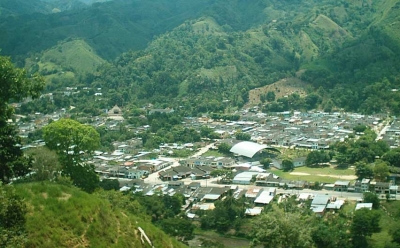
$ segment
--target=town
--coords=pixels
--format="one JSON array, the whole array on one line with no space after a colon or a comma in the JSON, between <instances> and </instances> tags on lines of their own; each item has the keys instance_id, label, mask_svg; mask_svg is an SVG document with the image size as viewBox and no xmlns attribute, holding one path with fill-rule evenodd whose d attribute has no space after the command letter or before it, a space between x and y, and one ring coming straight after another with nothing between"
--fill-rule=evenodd
<instances>
[{"instance_id":1,"label":"town","mask_svg":"<svg viewBox=\"0 0 400 248\"><path fill-rule=\"evenodd\" d=\"M318 181L307 179L307 175L313 175L313 168L308 173L293 171L290 178L281 175L282 165L281 150L289 151L293 169L305 167L307 154L311 151L320 151L329 150L330 146L338 142L358 138L364 133L355 131L360 126L366 126L378 134L376 140L382 140L392 148L397 148L400 131L400 121L382 114L370 116L353 113L338 112L328 113L316 111L305 112L295 111L288 111L271 114L261 113L256 107L232 113L240 116L239 120L232 121L221 119L214 119L210 116L192 117L184 117L183 127L194 129L199 133L204 126L211 130L218 138L202 138L200 142L160 144L157 149L146 149L141 138L137 137L128 140L112 142L113 151L96 150L87 162L92 164L101 179L118 180L121 191L140 192L145 195L182 193L187 200L184 209L189 217L194 218L196 209L214 209L213 202L223 199L229 190L237 200L243 195L253 203L254 207L245 210L247 215L259 215L264 206L271 203L274 198L280 203L286 196L293 195L300 201L312 200L311 210L320 215L331 209L339 209L348 200L359 202L355 208L365 207L372 208L371 203L363 203L363 192L374 192L383 199L388 195L390 199L400 199L395 182L398 174L391 174L388 182L382 182L369 178L356 178L353 165L350 169L350 175L335 174L335 168L339 166L335 159L326 162L323 167L330 169L328 174L320 175ZM103 127L109 132L118 132L122 124L130 132L138 134L149 129L150 125L135 127L124 122L124 112L122 108L115 106L98 116L90 118L89 124L96 128ZM69 110L63 109L50 115L38 113L26 116L16 116L15 120L21 137L28 138L33 132L58 119L69 116ZM174 109L156 109L147 106L142 108L147 115L160 114L174 114ZM44 145L44 141L39 139L25 145L23 150ZM229 149L225 154L218 151L221 144L227 145ZM188 157L176 157L176 151L187 151ZM247 137L240 141L234 136L239 132ZM268 165L260 164L267 157Z\"/></svg>"}]
</instances>

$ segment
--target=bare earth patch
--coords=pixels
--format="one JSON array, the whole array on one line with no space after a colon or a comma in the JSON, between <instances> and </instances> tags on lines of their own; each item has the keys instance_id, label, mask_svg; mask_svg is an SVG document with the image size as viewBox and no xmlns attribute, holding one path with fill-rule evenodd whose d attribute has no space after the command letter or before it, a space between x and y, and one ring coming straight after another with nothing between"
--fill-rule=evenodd
<instances>
[{"instance_id":1,"label":"bare earth patch","mask_svg":"<svg viewBox=\"0 0 400 248\"><path fill-rule=\"evenodd\" d=\"M334 178L338 178L348 180L353 180L357 179L357 176L353 175L329 175L323 174L319 174L316 176L329 177Z\"/></svg>"},{"instance_id":2,"label":"bare earth patch","mask_svg":"<svg viewBox=\"0 0 400 248\"><path fill-rule=\"evenodd\" d=\"M306 83L301 80L297 78L284 78L270 85L268 85L258 88L249 91L249 100L248 105L256 105L261 103L260 96L265 94L270 91L275 92L276 99L280 98L296 93L302 97L306 96L305 87L306 89Z\"/></svg>"},{"instance_id":3,"label":"bare earth patch","mask_svg":"<svg viewBox=\"0 0 400 248\"><path fill-rule=\"evenodd\" d=\"M63 193L62 192L62 196L57 199L61 200L65 200L65 201L69 199L71 196L71 194Z\"/></svg>"},{"instance_id":4,"label":"bare earth patch","mask_svg":"<svg viewBox=\"0 0 400 248\"><path fill-rule=\"evenodd\" d=\"M357 179L357 176L353 175L336 175L320 174L316 174L316 176L324 177L337 178L345 180L353 180ZM310 173L298 172L291 172L290 175L303 176L308 176L312 175Z\"/></svg>"},{"instance_id":5,"label":"bare earth patch","mask_svg":"<svg viewBox=\"0 0 400 248\"><path fill-rule=\"evenodd\" d=\"M291 172L290 175L297 175L302 176L306 176L311 175L309 173L297 172Z\"/></svg>"}]
</instances>

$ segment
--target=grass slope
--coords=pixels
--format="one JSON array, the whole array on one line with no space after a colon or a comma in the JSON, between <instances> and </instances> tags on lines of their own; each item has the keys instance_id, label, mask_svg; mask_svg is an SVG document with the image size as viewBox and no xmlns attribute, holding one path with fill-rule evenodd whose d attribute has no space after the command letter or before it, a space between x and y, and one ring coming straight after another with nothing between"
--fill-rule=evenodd
<instances>
[{"instance_id":1,"label":"grass slope","mask_svg":"<svg viewBox=\"0 0 400 248\"><path fill-rule=\"evenodd\" d=\"M94 51L85 41L81 40L75 40L71 41L65 42L45 51L40 59L40 64L41 62L43 68L50 64L54 64L66 69L71 69L74 71L79 73L92 72L101 64L105 62L102 58L97 55Z\"/></svg>"},{"instance_id":2,"label":"grass slope","mask_svg":"<svg viewBox=\"0 0 400 248\"><path fill-rule=\"evenodd\" d=\"M16 185L16 191L25 201L28 207L28 211L26 227L28 234L28 242L26 247L143 247L149 246L141 243L138 227L141 227L149 237L155 247L185 247L171 238L148 222L138 216L134 216L129 213L110 205L108 201L101 199L95 195L90 195L74 187L42 182L40 183L33 183Z\"/></svg>"}]
</instances>

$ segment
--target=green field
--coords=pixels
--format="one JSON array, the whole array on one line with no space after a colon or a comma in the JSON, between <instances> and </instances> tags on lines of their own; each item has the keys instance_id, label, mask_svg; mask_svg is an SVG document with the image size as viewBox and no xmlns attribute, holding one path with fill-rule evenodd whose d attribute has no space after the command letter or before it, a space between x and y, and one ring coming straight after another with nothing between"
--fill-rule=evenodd
<instances>
[{"instance_id":1,"label":"green field","mask_svg":"<svg viewBox=\"0 0 400 248\"><path fill-rule=\"evenodd\" d=\"M328 167L324 168L315 168L303 167L299 167L289 172L285 172L281 170L275 169L271 169L271 172L285 179L294 180L303 180L311 182L317 182L332 183L338 180L348 180L352 181L355 177L354 173L355 173L353 169L336 169Z\"/></svg>"}]
</instances>

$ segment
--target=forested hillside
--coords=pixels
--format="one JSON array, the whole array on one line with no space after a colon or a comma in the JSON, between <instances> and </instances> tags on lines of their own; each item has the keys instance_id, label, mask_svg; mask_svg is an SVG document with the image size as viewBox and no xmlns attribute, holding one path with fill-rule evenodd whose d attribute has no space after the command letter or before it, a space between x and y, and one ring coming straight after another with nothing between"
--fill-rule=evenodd
<instances>
[{"instance_id":1,"label":"forested hillside","mask_svg":"<svg viewBox=\"0 0 400 248\"><path fill-rule=\"evenodd\" d=\"M249 91L282 80L298 78L290 82L302 81L302 94L288 91L277 86L273 92L262 93L254 102L261 102L261 107L264 111L305 110L319 108L328 111L340 109L369 113L384 112L399 113L400 95L397 90L400 86L399 74L400 60L399 12L400 0L370 1L362 0L344 1L288 0L284 1L272 0L243 1L239 0L184 0L169 1L115 0L105 3L97 3L88 8L47 15L39 14L25 15L3 19L0 25L0 45L3 54L12 55L14 60L30 68L35 67L42 73L46 73L42 62L46 52L72 40L82 40L89 45L87 56L97 54L112 63L103 64L96 70L86 70L78 72L72 67L74 81L63 75L58 79L49 78L53 84L48 89L70 86L102 88L104 97L122 106L152 102L167 107L184 107L186 113L195 115L200 112L220 112L230 108L243 107L249 100ZM78 103L86 106L93 104L90 97L81 97ZM66 70L65 60L57 60L55 64ZM287 95L278 94L282 90Z\"/></svg>"}]
</instances>

